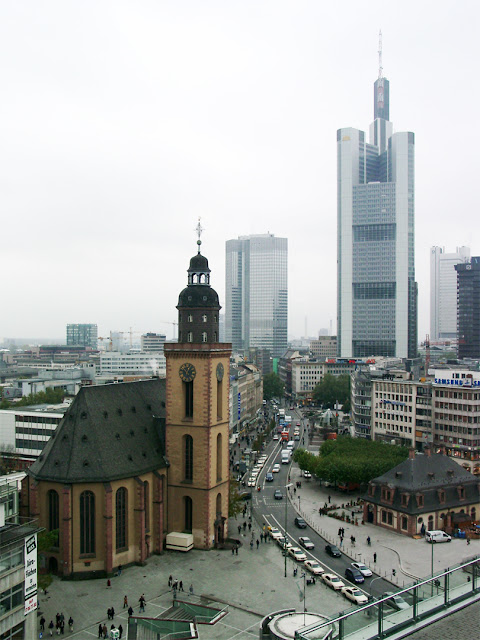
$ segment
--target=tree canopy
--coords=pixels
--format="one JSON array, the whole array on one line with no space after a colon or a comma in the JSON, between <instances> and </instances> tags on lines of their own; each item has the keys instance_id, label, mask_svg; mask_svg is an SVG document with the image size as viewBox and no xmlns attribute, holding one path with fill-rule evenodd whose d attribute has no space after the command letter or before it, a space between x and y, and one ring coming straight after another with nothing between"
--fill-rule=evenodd
<instances>
[{"instance_id":1,"label":"tree canopy","mask_svg":"<svg viewBox=\"0 0 480 640\"><path fill-rule=\"evenodd\" d=\"M5 409L23 406L28 406L36 404L57 404L62 402L66 394L64 389L58 388L54 389L50 387L45 390L37 393L22 397L20 400L13 402L3 399L0 404L0 409Z\"/></svg>"},{"instance_id":2,"label":"tree canopy","mask_svg":"<svg viewBox=\"0 0 480 640\"><path fill-rule=\"evenodd\" d=\"M350 408L350 375L333 376L332 374L326 374L320 382L315 387L313 391L313 397L316 403L320 404L327 408L334 408L336 402L342 405L345 412L348 412Z\"/></svg>"},{"instance_id":3,"label":"tree canopy","mask_svg":"<svg viewBox=\"0 0 480 640\"><path fill-rule=\"evenodd\" d=\"M284 385L278 374L274 373L270 373L263 377L263 395L265 400L270 400L274 398L282 398L284 391Z\"/></svg>"},{"instance_id":4,"label":"tree canopy","mask_svg":"<svg viewBox=\"0 0 480 640\"><path fill-rule=\"evenodd\" d=\"M300 448L295 451L294 459L299 465L301 469L309 471L320 479L333 483L350 483L367 484L370 480L383 474L399 464L408 457L408 448L360 438L340 437L336 440L328 440L323 443L318 456Z\"/></svg>"}]
</instances>

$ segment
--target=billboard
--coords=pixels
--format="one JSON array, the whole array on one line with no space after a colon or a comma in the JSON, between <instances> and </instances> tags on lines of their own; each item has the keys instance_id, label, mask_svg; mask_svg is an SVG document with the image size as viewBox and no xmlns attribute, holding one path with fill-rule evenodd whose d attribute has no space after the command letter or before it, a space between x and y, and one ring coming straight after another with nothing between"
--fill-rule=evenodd
<instances>
[{"instance_id":1,"label":"billboard","mask_svg":"<svg viewBox=\"0 0 480 640\"><path fill-rule=\"evenodd\" d=\"M26 615L32 611L36 610L38 605L37 600L37 534L35 534L25 539L25 592L25 607L24 614Z\"/></svg>"}]
</instances>

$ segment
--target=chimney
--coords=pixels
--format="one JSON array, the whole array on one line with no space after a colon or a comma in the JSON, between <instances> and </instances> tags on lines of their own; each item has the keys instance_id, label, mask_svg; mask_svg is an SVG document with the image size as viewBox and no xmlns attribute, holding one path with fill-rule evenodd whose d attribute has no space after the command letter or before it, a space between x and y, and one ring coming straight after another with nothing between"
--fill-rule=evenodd
<instances>
[{"instance_id":1,"label":"chimney","mask_svg":"<svg viewBox=\"0 0 480 640\"><path fill-rule=\"evenodd\" d=\"M415 460L415 448L411 447L409 449L409 459L413 460L414 458Z\"/></svg>"}]
</instances>

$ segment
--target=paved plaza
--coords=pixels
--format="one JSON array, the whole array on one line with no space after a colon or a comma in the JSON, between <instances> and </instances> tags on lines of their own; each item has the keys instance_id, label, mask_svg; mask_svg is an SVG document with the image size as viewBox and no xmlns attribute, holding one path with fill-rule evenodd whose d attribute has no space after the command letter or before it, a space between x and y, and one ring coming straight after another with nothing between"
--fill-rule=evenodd
<instances>
[{"instance_id":1,"label":"paved plaza","mask_svg":"<svg viewBox=\"0 0 480 640\"><path fill-rule=\"evenodd\" d=\"M189 599L189 586L193 585L194 599L201 596L205 601L228 607L228 615L213 626L198 626L200 638L214 640L258 638L259 622L265 614L291 606L303 611L303 581L300 570L297 577L293 576L294 562L288 559L286 579L284 575L284 559L278 546L271 541L250 549L251 533L248 529L240 537L242 543L238 555L232 555L231 550L193 551L188 553L170 552L150 558L145 566L126 567L120 576L114 576L108 589L106 579L75 581L54 580L46 595L40 595L39 608L48 622L59 612L74 618L74 632L65 631L66 636L80 638L97 638L100 621L110 627L112 621L107 619L107 608L115 608L114 625L122 624L125 639L128 615L122 604L125 594L137 615L139 611L138 600L143 593L147 602L145 616L156 617L172 605L173 595L168 586L169 575L183 582L184 594L180 592L179 597ZM349 501L352 497L322 486L318 481L301 479L299 470L292 466L290 482L302 481L302 487L290 496L292 503L309 524L328 540L338 544L338 526L344 526L346 545L342 551L355 559L360 559L400 587L416 578L427 577L430 573L432 547L422 539L415 540L369 525L353 525L319 514L318 510L330 497L331 503L340 505ZM348 602L318 580L317 584L306 587L306 610L332 615L348 608ZM465 540L453 540L450 544L434 545L434 566L437 571L480 554L480 541L474 539L469 546ZM255 522L255 506L258 496L253 495L253 525L255 541L263 523ZM231 537L238 538L238 527L245 519L230 520ZM355 548L349 544L351 534L356 538ZM373 564L373 552L377 552L377 565ZM372 542L370 548L365 541L369 535ZM396 576L392 578L392 569L396 569Z\"/></svg>"}]
</instances>

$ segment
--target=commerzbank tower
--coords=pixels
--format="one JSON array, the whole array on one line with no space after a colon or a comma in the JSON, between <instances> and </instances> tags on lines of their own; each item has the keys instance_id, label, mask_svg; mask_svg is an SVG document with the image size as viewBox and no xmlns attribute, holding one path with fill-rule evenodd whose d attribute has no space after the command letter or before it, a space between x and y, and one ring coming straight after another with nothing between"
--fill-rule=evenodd
<instances>
[{"instance_id":1,"label":"commerzbank tower","mask_svg":"<svg viewBox=\"0 0 480 640\"><path fill-rule=\"evenodd\" d=\"M414 249L414 134L410 132L393 132L393 126L389 119L389 82L383 75L381 33L380 34L379 59L379 73L374 85L374 120L370 127L368 143L365 132L352 128L342 128L337 131L337 204L338 218L337 241L338 246L337 265L337 314L338 356L343 357L395 356L405 358L415 357L417 350L417 284L415 280Z\"/></svg>"}]
</instances>

